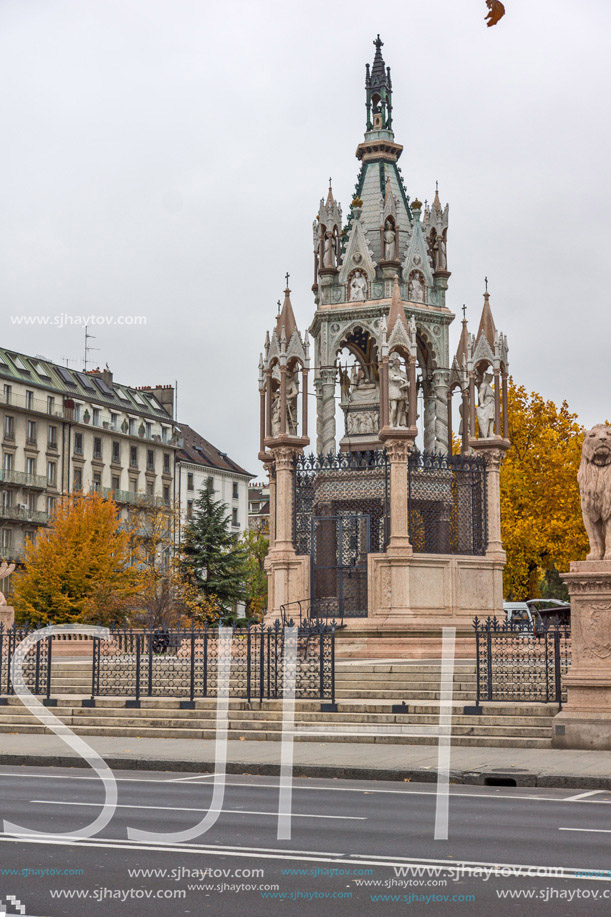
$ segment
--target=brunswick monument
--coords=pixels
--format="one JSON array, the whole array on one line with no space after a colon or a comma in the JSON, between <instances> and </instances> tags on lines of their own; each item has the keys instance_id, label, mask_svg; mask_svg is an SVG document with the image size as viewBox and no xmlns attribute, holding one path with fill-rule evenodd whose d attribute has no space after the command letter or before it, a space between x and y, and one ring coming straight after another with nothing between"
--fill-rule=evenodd
<instances>
[{"instance_id":1,"label":"brunswick monument","mask_svg":"<svg viewBox=\"0 0 611 917\"><path fill-rule=\"evenodd\" d=\"M346 220L330 185L313 225L313 272L314 318L305 336L297 327L288 286L272 333L267 335L259 366L261 417L259 456L269 475L271 500L270 552L266 563L269 579L269 621L308 607L310 616L334 615L344 623L340 653L383 657L402 648L421 656L436 650L444 625L457 626L458 645L471 634L473 617L501 613L504 552L501 544L499 470L509 444L507 407L508 341L495 327L487 285L477 334L471 334L464 316L456 355L450 357L449 330L455 316L446 302L450 275L448 256L449 205L443 206L437 188L431 205L410 197L399 163L404 148L394 139L391 70L385 64L378 35L372 67L366 66L365 95L366 131L355 152L360 168ZM308 379L311 369L316 408L315 451L311 455Z\"/></svg>"}]
</instances>

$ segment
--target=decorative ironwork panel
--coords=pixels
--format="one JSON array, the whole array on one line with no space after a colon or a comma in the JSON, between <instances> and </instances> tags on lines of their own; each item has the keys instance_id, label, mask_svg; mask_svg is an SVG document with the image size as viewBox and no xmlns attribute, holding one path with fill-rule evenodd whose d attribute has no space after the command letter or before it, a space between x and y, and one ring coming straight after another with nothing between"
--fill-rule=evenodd
<instances>
[{"instance_id":1,"label":"decorative ironwork panel","mask_svg":"<svg viewBox=\"0 0 611 917\"><path fill-rule=\"evenodd\" d=\"M425 553L485 555L487 544L486 485L486 468L484 459L480 457L418 452L410 454L408 461L408 499L409 533L414 552Z\"/></svg>"},{"instance_id":2,"label":"decorative ironwork panel","mask_svg":"<svg viewBox=\"0 0 611 917\"><path fill-rule=\"evenodd\" d=\"M388 463L385 451L369 451L365 452L341 452L336 455L300 455L296 457L294 471L294 543L297 554L312 555L312 518L328 516L368 516L370 536L369 553L384 552L388 533Z\"/></svg>"},{"instance_id":3,"label":"decorative ironwork panel","mask_svg":"<svg viewBox=\"0 0 611 917\"><path fill-rule=\"evenodd\" d=\"M476 643L477 677L477 702L498 701L563 702L562 680L571 663L571 631L568 625L553 625L537 631L523 628L517 624L490 618L480 622L476 617L474 624Z\"/></svg>"},{"instance_id":4,"label":"decorative ironwork panel","mask_svg":"<svg viewBox=\"0 0 611 917\"><path fill-rule=\"evenodd\" d=\"M216 697L218 690L219 628L213 626L194 629L177 628L143 632L130 629L112 630L109 640L94 639L92 682L92 696L117 696L139 700L143 697L172 697L185 698ZM254 700L282 698L283 678L284 630L278 621L273 627L253 625L233 629L231 651L230 696ZM334 671L328 660L334 655L334 628L322 624L310 625L303 623L298 628L298 660L296 697L329 697L334 689Z\"/></svg>"},{"instance_id":5,"label":"decorative ironwork panel","mask_svg":"<svg viewBox=\"0 0 611 917\"><path fill-rule=\"evenodd\" d=\"M352 516L325 516L312 518L311 553L311 596L313 602L324 602L327 614L332 605L337 617L366 617L368 608L367 595L367 556L370 551L370 515Z\"/></svg>"},{"instance_id":6,"label":"decorative ironwork panel","mask_svg":"<svg viewBox=\"0 0 611 917\"><path fill-rule=\"evenodd\" d=\"M51 643L51 638L44 638L32 646L24 660L22 670L26 686L34 695L48 694L49 686ZM24 638L36 630L28 627L13 627L5 630L0 624L0 694L7 695L14 694L14 689L11 679L11 665L15 651Z\"/></svg>"}]
</instances>

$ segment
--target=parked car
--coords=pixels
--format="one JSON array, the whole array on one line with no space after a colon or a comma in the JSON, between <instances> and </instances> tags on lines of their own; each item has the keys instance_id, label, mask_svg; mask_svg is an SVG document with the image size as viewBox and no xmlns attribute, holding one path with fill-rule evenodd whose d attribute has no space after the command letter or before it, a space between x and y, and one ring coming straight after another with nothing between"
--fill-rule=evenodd
<instances>
[{"instance_id":1,"label":"parked car","mask_svg":"<svg viewBox=\"0 0 611 917\"><path fill-rule=\"evenodd\" d=\"M506 619L508 623L518 627L521 632L528 636L533 633L533 615L526 602L504 602L503 607L506 615Z\"/></svg>"},{"instance_id":2,"label":"parked car","mask_svg":"<svg viewBox=\"0 0 611 917\"><path fill-rule=\"evenodd\" d=\"M503 606L508 622L517 626L526 634L533 634L538 637L551 625L556 623L565 624L570 624L570 605L555 599L533 599L522 602L504 602Z\"/></svg>"}]
</instances>

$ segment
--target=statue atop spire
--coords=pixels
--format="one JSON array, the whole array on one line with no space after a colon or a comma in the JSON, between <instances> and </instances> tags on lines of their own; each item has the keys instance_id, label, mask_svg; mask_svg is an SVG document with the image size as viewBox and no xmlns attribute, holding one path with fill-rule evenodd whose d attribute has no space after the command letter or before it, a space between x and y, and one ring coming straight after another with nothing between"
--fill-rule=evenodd
<instances>
[{"instance_id":1,"label":"statue atop spire","mask_svg":"<svg viewBox=\"0 0 611 917\"><path fill-rule=\"evenodd\" d=\"M378 130L385 130L392 131L392 85L390 73L390 67L386 67L381 50L383 43L378 35L373 43L376 49L372 67L366 64L366 93L367 131Z\"/></svg>"}]
</instances>

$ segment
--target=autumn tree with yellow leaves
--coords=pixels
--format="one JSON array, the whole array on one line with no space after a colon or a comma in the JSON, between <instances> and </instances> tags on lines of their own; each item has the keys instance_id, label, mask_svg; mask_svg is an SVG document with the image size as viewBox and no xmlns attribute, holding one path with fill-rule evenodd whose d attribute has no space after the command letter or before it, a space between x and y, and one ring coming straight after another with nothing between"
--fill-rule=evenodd
<instances>
[{"instance_id":1,"label":"autumn tree with yellow leaves","mask_svg":"<svg viewBox=\"0 0 611 917\"><path fill-rule=\"evenodd\" d=\"M41 626L48 624L93 622L103 624L124 623L142 587L141 573L134 561L130 535L121 525L117 507L112 499L105 499L97 493L79 494L64 497L58 504L45 531L40 532L35 542L27 541L25 567L14 576L13 600L18 620L31 622Z\"/></svg>"},{"instance_id":2,"label":"autumn tree with yellow leaves","mask_svg":"<svg viewBox=\"0 0 611 917\"><path fill-rule=\"evenodd\" d=\"M589 544L582 522L577 476L584 430L564 400L560 407L536 393L531 393L509 381L509 428L511 445L501 469L501 511L503 544L508 556L504 574L504 596L515 601L539 596L546 580L568 570L570 561L585 558Z\"/></svg>"}]
</instances>

